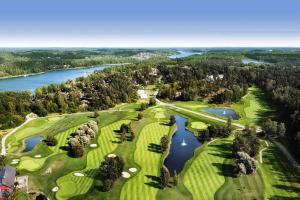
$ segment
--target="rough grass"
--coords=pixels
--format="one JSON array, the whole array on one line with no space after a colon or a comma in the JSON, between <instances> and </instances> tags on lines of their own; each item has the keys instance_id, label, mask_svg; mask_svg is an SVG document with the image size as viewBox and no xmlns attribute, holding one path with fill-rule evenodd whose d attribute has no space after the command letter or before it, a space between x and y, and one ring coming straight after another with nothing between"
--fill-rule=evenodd
<instances>
[{"instance_id":1,"label":"rough grass","mask_svg":"<svg viewBox=\"0 0 300 200\"><path fill-rule=\"evenodd\" d=\"M271 145L271 146L266 149L263 153L263 162L260 167L264 181L265 187L265 191L264 195L265 199L300 199L300 175L296 173L294 169L292 169L287 160L281 153L279 149Z\"/></svg>"},{"instance_id":2,"label":"rough grass","mask_svg":"<svg viewBox=\"0 0 300 200\"><path fill-rule=\"evenodd\" d=\"M160 172L159 171L160 166L159 166L162 154L156 151L155 147L160 144L160 139L163 135L167 135L169 131L169 126L163 125L159 123L152 123L146 126L145 126L140 135L136 145L136 149L134 155L134 159L136 163L140 166L141 170L138 174L128 181L126 183L122 189L120 199L124 199L137 200L141 199L148 200L154 200L158 191L159 184L157 180Z\"/></svg>"},{"instance_id":3,"label":"rough grass","mask_svg":"<svg viewBox=\"0 0 300 200\"><path fill-rule=\"evenodd\" d=\"M116 137L116 132L120 127L124 123L129 123L129 120L122 120L109 125L102 128L100 136L98 138L97 142L99 146L96 148L88 152L87 157L87 161L86 168L78 172L80 172L86 175L83 177L77 177L73 175L74 171L62 177L57 180L57 184L60 189L57 193L56 196L57 199L68 199L74 196L84 194L90 189L93 183L96 174L100 164L104 159L105 155L115 150L117 147L119 141ZM76 188L75 192L69 188L70 187ZM71 184L65 184L68 183L73 183Z\"/></svg>"},{"instance_id":4,"label":"rough grass","mask_svg":"<svg viewBox=\"0 0 300 200\"><path fill-rule=\"evenodd\" d=\"M219 199L220 200L225 199L240 200L244 200L263 199L264 186L262 178L259 171L256 173L252 175L245 176L239 177L234 177L233 174L233 167L232 160L228 159L227 159L224 164L223 168L224 172L222 173L227 173L228 175L229 176L225 176L225 182L223 186L219 189L215 195L215 199Z\"/></svg>"}]
</instances>

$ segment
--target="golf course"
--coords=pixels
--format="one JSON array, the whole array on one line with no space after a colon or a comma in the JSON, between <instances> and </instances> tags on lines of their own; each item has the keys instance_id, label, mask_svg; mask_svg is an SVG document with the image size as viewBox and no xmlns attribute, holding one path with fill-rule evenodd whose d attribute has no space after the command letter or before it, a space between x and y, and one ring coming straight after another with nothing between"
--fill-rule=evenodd
<instances>
[{"instance_id":1,"label":"golf course","mask_svg":"<svg viewBox=\"0 0 300 200\"><path fill-rule=\"evenodd\" d=\"M111 109L98 112L97 116L90 112L74 114L58 115L54 114L46 117L40 117L32 120L7 138L5 145L7 152L6 162L16 168L20 174L29 177L29 186L31 194L41 191L52 199L112 199L133 200L144 199L148 200L159 199L201 199L205 200L218 199L300 199L300 177L280 150L273 143L260 139L261 147L260 155L255 157L258 163L258 167L256 173L246 176L237 177L233 175L234 161L232 154L232 147L236 132L241 128L233 126L233 131L230 136L216 138L210 141L203 141L178 175L178 183L175 187L171 181L163 190L160 186L160 169L170 151L161 152L160 148L161 138L166 135L171 142L177 128L176 124L170 126L169 122L170 116L180 116L189 120L185 127L197 136L198 131L205 130L211 125L224 125L224 122L205 117L196 113L204 113L203 109L217 107L215 105L200 101L186 102L174 102L175 105L186 110L163 105L155 105L140 112L140 105L147 100L141 100L136 103L119 105ZM241 118L232 122L244 125L249 124L260 127L263 119L273 111L263 100L261 91L256 88L250 88L248 93L240 102L229 105L223 105L235 111ZM68 140L76 130L91 121L98 122L99 131L86 148L82 157L78 158L71 156L68 151ZM116 180L112 189L105 192L101 189L103 184L99 175L99 166L106 158L120 156L124 162L123 176ZM45 138L52 135L58 143L54 146L48 146L42 141L38 142L30 151L23 151L28 145L25 141L38 136ZM130 126L135 134L134 139L127 137L122 142L120 129L124 124ZM30 199L30 195L18 195L17 199ZM228 118L212 114L207 115L223 119ZM138 114L142 113L143 117L139 119Z\"/></svg>"}]
</instances>

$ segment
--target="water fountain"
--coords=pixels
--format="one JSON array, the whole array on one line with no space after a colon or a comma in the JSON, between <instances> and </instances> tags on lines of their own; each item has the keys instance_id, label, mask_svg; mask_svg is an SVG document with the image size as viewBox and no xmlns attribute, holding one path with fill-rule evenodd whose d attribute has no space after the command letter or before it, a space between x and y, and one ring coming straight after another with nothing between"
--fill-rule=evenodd
<instances>
[{"instance_id":1,"label":"water fountain","mask_svg":"<svg viewBox=\"0 0 300 200\"><path fill-rule=\"evenodd\" d=\"M226 115L226 111L224 109L223 114L224 115Z\"/></svg>"},{"instance_id":2,"label":"water fountain","mask_svg":"<svg viewBox=\"0 0 300 200\"><path fill-rule=\"evenodd\" d=\"M187 144L183 138L182 144L181 142L181 146L186 146Z\"/></svg>"}]
</instances>

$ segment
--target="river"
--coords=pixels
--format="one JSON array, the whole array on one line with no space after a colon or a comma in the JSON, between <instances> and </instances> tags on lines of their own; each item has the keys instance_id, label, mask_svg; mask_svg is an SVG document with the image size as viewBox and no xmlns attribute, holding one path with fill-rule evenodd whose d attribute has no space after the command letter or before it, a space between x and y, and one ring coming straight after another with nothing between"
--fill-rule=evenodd
<instances>
[{"instance_id":1,"label":"river","mask_svg":"<svg viewBox=\"0 0 300 200\"><path fill-rule=\"evenodd\" d=\"M26 76L26 75L22 76L4 79L0 79L0 91L26 91L24 90L34 91L38 88L47 85L59 83L75 79L79 77L86 76L92 73L97 70L102 70L109 66L100 65L102 66L96 66L84 68L80 68L66 69L50 71L38 74L30 75Z\"/></svg>"}]
</instances>

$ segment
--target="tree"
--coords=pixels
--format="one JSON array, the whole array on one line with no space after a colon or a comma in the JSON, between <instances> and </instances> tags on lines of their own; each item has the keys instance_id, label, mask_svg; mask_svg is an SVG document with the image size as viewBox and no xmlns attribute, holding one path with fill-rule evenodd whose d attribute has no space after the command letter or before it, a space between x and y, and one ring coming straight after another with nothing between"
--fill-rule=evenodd
<instances>
[{"instance_id":1,"label":"tree","mask_svg":"<svg viewBox=\"0 0 300 200\"><path fill-rule=\"evenodd\" d=\"M120 128L120 132L123 133L125 133L125 135L128 131L128 125L124 123L123 123Z\"/></svg>"},{"instance_id":2,"label":"tree","mask_svg":"<svg viewBox=\"0 0 300 200\"><path fill-rule=\"evenodd\" d=\"M168 148L169 142L169 141L168 137L169 136L165 135L161 138L161 148L164 153Z\"/></svg>"},{"instance_id":3,"label":"tree","mask_svg":"<svg viewBox=\"0 0 300 200\"><path fill-rule=\"evenodd\" d=\"M113 182L121 176L122 172L124 169L124 162L122 158L118 156L114 157L106 157L104 161L101 163L100 168L100 177L102 181L109 180L113 181Z\"/></svg>"},{"instance_id":4,"label":"tree","mask_svg":"<svg viewBox=\"0 0 300 200\"><path fill-rule=\"evenodd\" d=\"M285 124L284 123L280 123L278 126L278 134L280 137L284 137L286 132Z\"/></svg>"},{"instance_id":5,"label":"tree","mask_svg":"<svg viewBox=\"0 0 300 200\"><path fill-rule=\"evenodd\" d=\"M252 157L256 156L258 153L260 148L260 144L259 140L255 134L247 134L239 133L234 140L233 145L233 153L236 154L238 153L236 152L240 152L242 151L248 154Z\"/></svg>"},{"instance_id":6,"label":"tree","mask_svg":"<svg viewBox=\"0 0 300 200\"><path fill-rule=\"evenodd\" d=\"M297 133L295 137L295 141L300 145L300 131L298 132Z\"/></svg>"},{"instance_id":7,"label":"tree","mask_svg":"<svg viewBox=\"0 0 300 200\"><path fill-rule=\"evenodd\" d=\"M98 111L94 111L93 117L96 118L100 116Z\"/></svg>"},{"instance_id":8,"label":"tree","mask_svg":"<svg viewBox=\"0 0 300 200\"><path fill-rule=\"evenodd\" d=\"M140 120L143 118L143 113L140 112L140 114L139 112L137 117L139 121Z\"/></svg>"},{"instance_id":9,"label":"tree","mask_svg":"<svg viewBox=\"0 0 300 200\"><path fill-rule=\"evenodd\" d=\"M155 106L156 105L156 101L155 98L151 97L149 100L149 106Z\"/></svg>"},{"instance_id":10,"label":"tree","mask_svg":"<svg viewBox=\"0 0 300 200\"><path fill-rule=\"evenodd\" d=\"M4 155L0 155L0 169L3 169L5 166L6 165L5 162L6 157Z\"/></svg>"},{"instance_id":11,"label":"tree","mask_svg":"<svg viewBox=\"0 0 300 200\"><path fill-rule=\"evenodd\" d=\"M135 135L134 131L130 131L131 142L132 141L135 139Z\"/></svg>"},{"instance_id":12,"label":"tree","mask_svg":"<svg viewBox=\"0 0 300 200\"><path fill-rule=\"evenodd\" d=\"M120 139L121 143L125 142L126 140L126 133L125 132L121 132L120 135Z\"/></svg>"},{"instance_id":13,"label":"tree","mask_svg":"<svg viewBox=\"0 0 300 200\"><path fill-rule=\"evenodd\" d=\"M40 193L37 197L36 195L36 200L47 200L48 198L42 193Z\"/></svg>"},{"instance_id":14,"label":"tree","mask_svg":"<svg viewBox=\"0 0 300 200\"><path fill-rule=\"evenodd\" d=\"M169 181L170 177L170 174L168 169L167 169L164 165L161 169L160 179L161 187L164 188L167 186L168 186Z\"/></svg>"},{"instance_id":15,"label":"tree","mask_svg":"<svg viewBox=\"0 0 300 200\"><path fill-rule=\"evenodd\" d=\"M237 152L237 154L235 162L236 166L235 167L235 172L237 176L241 176L251 174L255 172L256 172L256 163L255 159L254 159L245 152Z\"/></svg>"},{"instance_id":16,"label":"tree","mask_svg":"<svg viewBox=\"0 0 300 200\"><path fill-rule=\"evenodd\" d=\"M230 118L227 118L227 125L226 126L228 133L231 133L232 131L232 118L228 117Z\"/></svg>"},{"instance_id":17,"label":"tree","mask_svg":"<svg viewBox=\"0 0 300 200\"><path fill-rule=\"evenodd\" d=\"M169 123L171 126L175 124L176 123L176 119L174 115L173 115L171 116L170 117L170 122Z\"/></svg>"},{"instance_id":18,"label":"tree","mask_svg":"<svg viewBox=\"0 0 300 200\"><path fill-rule=\"evenodd\" d=\"M109 191L113 188L114 182L114 181L109 179L105 179L103 182L102 190L105 192Z\"/></svg>"},{"instance_id":19,"label":"tree","mask_svg":"<svg viewBox=\"0 0 300 200\"><path fill-rule=\"evenodd\" d=\"M143 111L147 109L147 104L145 103L141 103L141 105L140 110Z\"/></svg>"},{"instance_id":20,"label":"tree","mask_svg":"<svg viewBox=\"0 0 300 200\"><path fill-rule=\"evenodd\" d=\"M263 124L262 129L266 135L266 136L270 138L278 136L277 135L278 125L276 121L272 121L271 119L267 119L267 121Z\"/></svg>"},{"instance_id":21,"label":"tree","mask_svg":"<svg viewBox=\"0 0 300 200\"><path fill-rule=\"evenodd\" d=\"M79 158L77 157L82 157L84 154L84 147L82 145L78 144L74 145L76 146L73 146L72 150L73 154L73 156Z\"/></svg>"},{"instance_id":22,"label":"tree","mask_svg":"<svg viewBox=\"0 0 300 200\"><path fill-rule=\"evenodd\" d=\"M179 181L178 178L178 176L176 170L174 171L173 182L174 186L177 186Z\"/></svg>"},{"instance_id":23,"label":"tree","mask_svg":"<svg viewBox=\"0 0 300 200\"><path fill-rule=\"evenodd\" d=\"M56 146L57 144L57 139L53 136L48 135L44 141L48 146Z\"/></svg>"}]
</instances>

